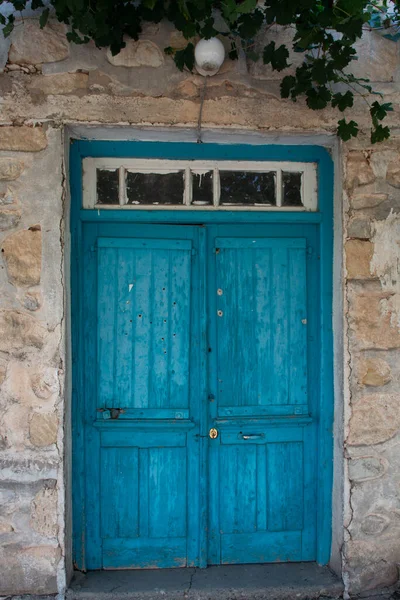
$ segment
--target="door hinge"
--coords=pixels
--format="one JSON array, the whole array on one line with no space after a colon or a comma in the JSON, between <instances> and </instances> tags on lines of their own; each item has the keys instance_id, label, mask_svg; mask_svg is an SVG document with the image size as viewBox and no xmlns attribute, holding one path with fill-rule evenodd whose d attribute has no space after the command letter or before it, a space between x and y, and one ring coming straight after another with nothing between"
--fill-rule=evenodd
<instances>
[{"instance_id":1,"label":"door hinge","mask_svg":"<svg viewBox=\"0 0 400 600\"><path fill-rule=\"evenodd\" d=\"M307 253L308 255L312 255L314 251L312 247L310 246L308 246L307 249Z\"/></svg>"},{"instance_id":2,"label":"door hinge","mask_svg":"<svg viewBox=\"0 0 400 600\"><path fill-rule=\"evenodd\" d=\"M90 247L90 251L92 252L96 252L97 248L95 245L93 245Z\"/></svg>"},{"instance_id":3,"label":"door hinge","mask_svg":"<svg viewBox=\"0 0 400 600\"><path fill-rule=\"evenodd\" d=\"M191 250L191 254L192 256L196 256L197 254L197 249L193 248Z\"/></svg>"}]
</instances>

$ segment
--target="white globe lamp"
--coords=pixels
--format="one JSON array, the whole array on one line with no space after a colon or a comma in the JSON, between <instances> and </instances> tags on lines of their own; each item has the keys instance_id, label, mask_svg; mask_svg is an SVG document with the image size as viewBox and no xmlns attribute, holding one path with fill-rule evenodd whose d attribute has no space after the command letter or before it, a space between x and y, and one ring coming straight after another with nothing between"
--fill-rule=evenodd
<instances>
[{"instance_id":1,"label":"white globe lamp","mask_svg":"<svg viewBox=\"0 0 400 600\"><path fill-rule=\"evenodd\" d=\"M225 54L225 49L221 41L217 38L214 37L207 40L202 38L197 44L195 48L195 66L198 73L204 76L211 76L216 74L224 62Z\"/></svg>"}]
</instances>

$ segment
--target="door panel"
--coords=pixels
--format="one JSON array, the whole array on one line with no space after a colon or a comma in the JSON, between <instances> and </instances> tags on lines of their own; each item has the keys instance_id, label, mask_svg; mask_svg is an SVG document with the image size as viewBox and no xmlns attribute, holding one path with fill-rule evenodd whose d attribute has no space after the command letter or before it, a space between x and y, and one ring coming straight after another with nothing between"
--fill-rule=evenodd
<instances>
[{"instance_id":1,"label":"door panel","mask_svg":"<svg viewBox=\"0 0 400 600\"><path fill-rule=\"evenodd\" d=\"M210 355L210 390L216 390L210 408L210 426L218 430L219 436L210 442L210 515L209 564L259 563L273 561L312 560L315 556L316 515L312 504L316 500L315 473L315 421L312 415L315 390L309 384L308 353L315 316L313 295L307 293L314 281L314 237L305 230L286 228L286 236L277 237L277 231L256 226L239 231L237 227L219 226L211 229L209 244L209 326L212 351ZM313 317L309 328L309 312Z\"/></svg>"},{"instance_id":2,"label":"door panel","mask_svg":"<svg viewBox=\"0 0 400 600\"><path fill-rule=\"evenodd\" d=\"M88 568L152 568L181 567L199 563L200 483L199 444L200 345L198 275L198 233L195 227L118 227L104 225L87 232L94 248L88 260L94 261L97 295L87 298L87 310L96 311L97 334L86 338L86 349L95 356L92 389L94 400L87 405L87 451L99 465L99 472L88 473L87 494L99 504L97 526L96 515L91 516L93 535L89 536Z\"/></svg>"},{"instance_id":3,"label":"door panel","mask_svg":"<svg viewBox=\"0 0 400 600\"><path fill-rule=\"evenodd\" d=\"M182 409L187 419L189 402L188 387L191 281L192 244L190 240L161 240L98 238L98 274L99 278L98 313L99 388L100 406L130 408L130 415L148 415L149 409L160 418L168 409ZM171 410L164 414L175 418L175 411Z\"/></svg>"},{"instance_id":4,"label":"door panel","mask_svg":"<svg viewBox=\"0 0 400 600\"><path fill-rule=\"evenodd\" d=\"M282 414L299 414L307 412L307 348L306 328L307 318L305 274L306 254L305 239L229 238L215 238L217 299L218 395L218 412L219 416Z\"/></svg>"}]
</instances>

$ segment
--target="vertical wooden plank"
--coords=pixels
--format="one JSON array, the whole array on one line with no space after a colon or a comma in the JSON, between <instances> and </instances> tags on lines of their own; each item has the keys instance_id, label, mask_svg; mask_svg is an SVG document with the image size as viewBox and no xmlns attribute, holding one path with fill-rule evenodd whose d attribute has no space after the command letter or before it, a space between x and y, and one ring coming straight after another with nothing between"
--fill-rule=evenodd
<instances>
[{"instance_id":1,"label":"vertical wooden plank","mask_svg":"<svg viewBox=\"0 0 400 600\"><path fill-rule=\"evenodd\" d=\"M147 538L149 534L149 513L151 506L150 507L149 486L149 449L145 448L141 448L139 451L139 484L140 488L139 503L139 529L140 537Z\"/></svg>"},{"instance_id":2,"label":"vertical wooden plank","mask_svg":"<svg viewBox=\"0 0 400 600\"><path fill-rule=\"evenodd\" d=\"M221 534L232 533L236 533L237 513L236 496L238 485L238 455L237 448L233 445L226 446L220 445L219 453L220 471L220 478L218 483L220 487L220 504L219 508L220 514L220 528Z\"/></svg>"},{"instance_id":3,"label":"vertical wooden plank","mask_svg":"<svg viewBox=\"0 0 400 600\"><path fill-rule=\"evenodd\" d=\"M169 349L168 358L169 384L169 406L173 408L187 408L189 403L188 384L189 362L190 352L189 339L191 328L191 313L190 309L191 297L191 255L187 250L173 253L169 271L169 283L168 306L169 310L168 321L169 325L168 332L168 345Z\"/></svg>"},{"instance_id":4,"label":"vertical wooden plank","mask_svg":"<svg viewBox=\"0 0 400 600\"><path fill-rule=\"evenodd\" d=\"M273 325L271 329L273 363L272 367L273 377L273 392L274 404L287 404L288 396L288 322L287 318L288 300L288 253L286 247L278 248L275 247L272 251L273 275L273 280L274 294L272 302L272 321Z\"/></svg>"},{"instance_id":5,"label":"vertical wooden plank","mask_svg":"<svg viewBox=\"0 0 400 600\"><path fill-rule=\"evenodd\" d=\"M306 282L306 248L289 248L288 253L289 305L287 313L289 334L287 351L289 364L288 373L289 378L288 389L288 398L289 404L307 404L307 317L306 294L307 287Z\"/></svg>"},{"instance_id":6,"label":"vertical wooden plank","mask_svg":"<svg viewBox=\"0 0 400 600\"><path fill-rule=\"evenodd\" d=\"M248 532L253 533L256 529L256 495L257 491L256 484L256 445L244 446L228 446L220 445L220 471L221 475L220 484L220 496L222 503L220 507L220 518L221 530L224 534L231 533L243 533Z\"/></svg>"},{"instance_id":7,"label":"vertical wooden plank","mask_svg":"<svg viewBox=\"0 0 400 600\"><path fill-rule=\"evenodd\" d=\"M256 462L257 452L257 445L242 445L237 447L237 461L238 467L237 478L236 501L235 532L242 533L248 532L253 533L257 530L257 516L256 512L257 506L257 482L256 478L257 466Z\"/></svg>"},{"instance_id":8,"label":"vertical wooden plank","mask_svg":"<svg viewBox=\"0 0 400 600\"><path fill-rule=\"evenodd\" d=\"M186 471L186 448L151 448L149 452L149 494L151 509L149 515L149 537L186 537L187 510L186 501L187 478Z\"/></svg>"},{"instance_id":9,"label":"vertical wooden plank","mask_svg":"<svg viewBox=\"0 0 400 600\"><path fill-rule=\"evenodd\" d=\"M256 493L257 503L256 502L257 510L257 531L267 531L267 472L266 449L266 445L256 445L257 455L257 464L256 483L257 489Z\"/></svg>"},{"instance_id":10,"label":"vertical wooden plank","mask_svg":"<svg viewBox=\"0 0 400 600\"><path fill-rule=\"evenodd\" d=\"M117 252L118 259L115 285L117 298L116 301L116 337L113 344L116 355L115 364L115 394L113 406L126 408L133 407L133 397L132 386L135 369L135 364L133 358L133 323L135 308L135 260L134 251L124 248L120 248Z\"/></svg>"},{"instance_id":11,"label":"vertical wooden plank","mask_svg":"<svg viewBox=\"0 0 400 600\"><path fill-rule=\"evenodd\" d=\"M171 250L160 250L152 249L152 286L150 294L151 312L151 353L150 362L151 368L149 374L149 407L154 408L168 408L169 404L168 339L168 286Z\"/></svg>"},{"instance_id":12,"label":"vertical wooden plank","mask_svg":"<svg viewBox=\"0 0 400 600\"><path fill-rule=\"evenodd\" d=\"M238 357L240 352L239 341L237 333L238 304L237 283L235 268L238 258L238 252L234 250L230 251L224 248L217 248L215 252L216 260L216 278L214 292L216 303L216 314L211 317L216 323L218 357L217 364L218 404L222 406L236 406L241 400L241 394L237 392L240 381L238 374L239 367L235 363L234 357Z\"/></svg>"},{"instance_id":13,"label":"vertical wooden plank","mask_svg":"<svg viewBox=\"0 0 400 600\"><path fill-rule=\"evenodd\" d=\"M101 508L101 528L103 537L133 538L138 536L139 529L138 525L139 505L138 480L138 448L103 448L101 452L101 494L100 498Z\"/></svg>"},{"instance_id":14,"label":"vertical wooden plank","mask_svg":"<svg viewBox=\"0 0 400 600\"><path fill-rule=\"evenodd\" d=\"M99 406L113 406L115 394L115 386L116 346L115 342L116 328L117 303L116 298L116 284L118 273L118 250L110 248L98 248L98 298L97 313L98 331L97 338L98 342L99 380Z\"/></svg>"},{"instance_id":15,"label":"vertical wooden plank","mask_svg":"<svg viewBox=\"0 0 400 600\"><path fill-rule=\"evenodd\" d=\"M135 251L136 258L135 269L136 273L135 302L135 311L133 315L134 355L134 364L135 364L133 393L134 404L135 408L145 408L149 407L149 381L151 366L151 357L150 353L151 347L152 323L152 318L150 300L152 292L152 257L151 252L145 250Z\"/></svg>"},{"instance_id":16,"label":"vertical wooden plank","mask_svg":"<svg viewBox=\"0 0 400 600\"><path fill-rule=\"evenodd\" d=\"M257 389L257 366L258 362L256 353L255 332L255 308L256 300L254 292L255 288L255 253L253 249L238 249L235 269L236 291L238 298L238 312L236 316L236 326L232 322L232 330L226 333L231 336L236 334L238 339L237 343L238 353L231 359L233 368L238 370L238 384L235 391L238 395L237 402L242 406L254 406L258 404Z\"/></svg>"},{"instance_id":17,"label":"vertical wooden plank","mask_svg":"<svg viewBox=\"0 0 400 600\"><path fill-rule=\"evenodd\" d=\"M286 442L284 443L276 443L268 445L268 526L270 531L295 531L303 529L303 444L299 442Z\"/></svg>"},{"instance_id":18,"label":"vertical wooden plank","mask_svg":"<svg viewBox=\"0 0 400 600\"><path fill-rule=\"evenodd\" d=\"M255 339L257 383L256 382L257 398L256 404L264 406L274 403L271 383L274 376L272 368L273 364L272 347L272 337L271 332L273 325L271 318L271 308L275 300L273 292L274 287L272 283L272 256L271 249L268 248L264 249L259 249L255 251L255 295L256 299L254 308L255 312Z\"/></svg>"}]
</instances>

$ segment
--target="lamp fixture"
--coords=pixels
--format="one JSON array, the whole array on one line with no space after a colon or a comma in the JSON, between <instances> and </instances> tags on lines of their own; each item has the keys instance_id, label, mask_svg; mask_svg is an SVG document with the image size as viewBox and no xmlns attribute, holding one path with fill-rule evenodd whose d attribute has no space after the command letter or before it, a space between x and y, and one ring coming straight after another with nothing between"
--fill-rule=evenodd
<instances>
[{"instance_id":1,"label":"lamp fixture","mask_svg":"<svg viewBox=\"0 0 400 600\"><path fill-rule=\"evenodd\" d=\"M214 37L209 39L202 39L196 44L195 51L195 63L196 69L200 75L207 76L213 76L218 72L224 61L225 55L225 49L221 41L218 38Z\"/></svg>"}]
</instances>

